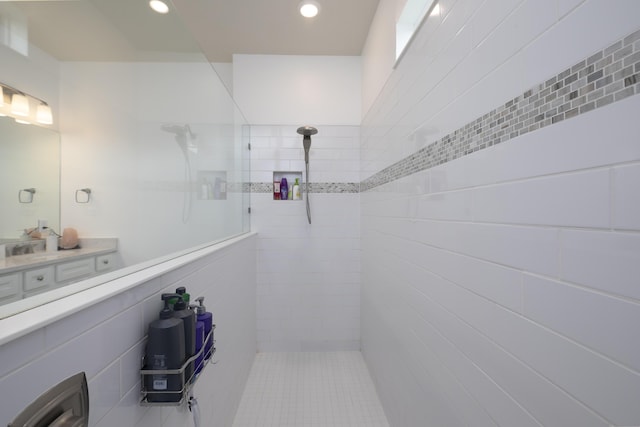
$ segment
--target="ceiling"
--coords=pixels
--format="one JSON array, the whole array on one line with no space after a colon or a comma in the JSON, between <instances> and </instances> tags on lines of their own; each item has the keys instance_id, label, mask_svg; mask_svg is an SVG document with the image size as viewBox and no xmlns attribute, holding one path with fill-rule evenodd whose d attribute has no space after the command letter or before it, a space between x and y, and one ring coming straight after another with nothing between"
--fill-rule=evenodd
<instances>
[{"instance_id":1,"label":"ceiling","mask_svg":"<svg viewBox=\"0 0 640 427\"><path fill-rule=\"evenodd\" d=\"M84 0L24 1L8 2L27 16L30 42L60 60L81 60L88 61L149 59L149 52L180 53L203 52L210 62L232 62L232 54L333 55L360 55L379 0L316 0L320 5L320 15L310 19L303 18L298 11L299 0L174 0L169 15L160 15L150 10L147 0Z\"/></svg>"}]
</instances>

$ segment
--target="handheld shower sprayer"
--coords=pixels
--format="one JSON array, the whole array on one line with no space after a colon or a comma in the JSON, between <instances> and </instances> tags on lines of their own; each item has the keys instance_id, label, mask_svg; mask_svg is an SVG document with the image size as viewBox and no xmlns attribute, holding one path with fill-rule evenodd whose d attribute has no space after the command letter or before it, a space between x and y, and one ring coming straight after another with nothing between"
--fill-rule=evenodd
<instances>
[{"instance_id":1,"label":"handheld shower sprayer","mask_svg":"<svg viewBox=\"0 0 640 427\"><path fill-rule=\"evenodd\" d=\"M311 135L315 135L319 132L316 128L309 126L302 126L297 129L297 133L303 135L303 145L305 153L306 175L306 182L305 186L306 198L306 205L308 220L309 224L311 224L310 205L309 198L309 153L311 145Z\"/></svg>"},{"instance_id":2,"label":"handheld shower sprayer","mask_svg":"<svg viewBox=\"0 0 640 427\"><path fill-rule=\"evenodd\" d=\"M197 136L190 128L189 124L182 125L168 124L161 125L161 130L173 134L175 139L185 158L184 177L183 208L182 220L185 225L188 221L191 213L192 197L191 185L192 179L192 172L191 159L189 153L198 154Z\"/></svg>"},{"instance_id":3,"label":"handheld shower sprayer","mask_svg":"<svg viewBox=\"0 0 640 427\"><path fill-rule=\"evenodd\" d=\"M297 129L297 133L303 135L303 145L305 153L305 163L308 164L309 162L309 152L311 144L311 135L315 135L318 132L316 128L309 126L304 126Z\"/></svg>"},{"instance_id":4,"label":"handheld shower sprayer","mask_svg":"<svg viewBox=\"0 0 640 427\"><path fill-rule=\"evenodd\" d=\"M178 144L186 157L189 151L197 153L197 147L194 141L196 140L197 136L190 128L189 123L182 126L178 125L172 125L166 124L161 126L161 129L166 132L174 134L175 139Z\"/></svg>"}]
</instances>

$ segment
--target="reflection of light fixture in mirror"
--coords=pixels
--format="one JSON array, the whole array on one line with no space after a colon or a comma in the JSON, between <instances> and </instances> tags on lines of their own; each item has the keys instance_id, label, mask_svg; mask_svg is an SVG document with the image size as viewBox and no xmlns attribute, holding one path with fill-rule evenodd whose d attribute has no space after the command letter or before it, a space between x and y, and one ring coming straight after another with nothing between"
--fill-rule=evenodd
<instances>
[{"instance_id":1,"label":"reflection of light fixture in mirror","mask_svg":"<svg viewBox=\"0 0 640 427\"><path fill-rule=\"evenodd\" d=\"M159 13L164 14L168 13L169 9L168 5L164 2L159 0L150 0L149 5L153 10Z\"/></svg>"},{"instance_id":2,"label":"reflection of light fixture in mirror","mask_svg":"<svg viewBox=\"0 0 640 427\"><path fill-rule=\"evenodd\" d=\"M14 93L11 100L11 112L16 115L25 117L29 115L29 102L27 98L24 94Z\"/></svg>"},{"instance_id":3,"label":"reflection of light fixture in mirror","mask_svg":"<svg viewBox=\"0 0 640 427\"><path fill-rule=\"evenodd\" d=\"M91 196L91 192L92 192L90 188L85 188L77 190L76 189L75 195L75 199L77 203L79 203L84 204L89 203Z\"/></svg>"},{"instance_id":4,"label":"reflection of light fixture in mirror","mask_svg":"<svg viewBox=\"0 0 640 427\"><path fill-rule=\"evenodd\" d=\"M307 18L312 18L316 16L319 12L319 4L314 1L306 0L300 3L299 8L301 15Z\"/></svg>"},{"instance_id":5,"label":"reflection of light fixture in mirror","mask_svg":"<svg viewBox=\"0 0 640 427\"><path fill-rule=\"evenodd\" d=\"M51 107L45 103L41 103L37 108L36 113L36 119L38 123L50 125L53 123Z\"/></svg>"},{"instance_id":6,"label":"reflection of light fixture in mirror","mask_svg":"<svg viewBox=\"0 0 640 427\"><path fill-rule=\"evenodd\" d=\"M15 119L16 123L27 124L35 123L45 125L53 125L52 108L43 100L34 96L25 93L4 83L0 83L0 116L9 116ZM35 112L30 107L36 105Z\"/></svg>"}]
</instances>

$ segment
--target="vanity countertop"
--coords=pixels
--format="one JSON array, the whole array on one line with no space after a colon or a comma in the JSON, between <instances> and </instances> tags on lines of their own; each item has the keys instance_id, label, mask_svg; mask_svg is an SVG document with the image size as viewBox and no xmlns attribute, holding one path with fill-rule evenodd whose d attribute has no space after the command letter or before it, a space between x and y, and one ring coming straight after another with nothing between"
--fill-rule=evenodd
<instances>
[{"instance_id":1,"label":"vanity countertop","mask_svg":"<svg viewBox=\"0 0 640 427\"><path fill-rule=\"evenodd\" d=\"M70 259L86 256L93 256L117 251L117 238L96 238L82 239L79 239L79 249L61 250L54 252L37 252L30 254L10 256L4 259L0 259L0 274L5 274L23 270L26 268L38 267L56 263Z\"/></svg>"}]
</instances>

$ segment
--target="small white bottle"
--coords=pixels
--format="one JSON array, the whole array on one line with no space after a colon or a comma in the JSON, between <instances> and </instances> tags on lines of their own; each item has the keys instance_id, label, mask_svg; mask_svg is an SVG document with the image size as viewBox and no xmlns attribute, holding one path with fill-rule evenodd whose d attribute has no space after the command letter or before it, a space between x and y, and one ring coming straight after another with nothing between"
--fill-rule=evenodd
<instances>
[{"instance_id":1,"label":"small white bottle","mask_svg":"<svg viewBox=\"0 0 640 427\"><path fill-rule=\"evenodd\" d=\"M46 237L45 248L46 252L54 252L58 251L58 237L55 233L51 233Z\"/></svg>"},{"instance_id":2,"label":"small white bottle","mask_svg":"<svg viewBox=\"0 0 640 427\"><path fill-rule=\"evenodd\" d=\"M293 200L300 200L301 198L299 182L299 178L296 178L295 181L292 191L293 195Z\"/></svg>"}]
</instances>

